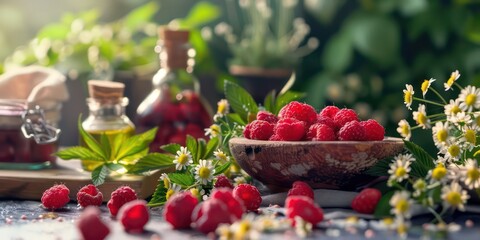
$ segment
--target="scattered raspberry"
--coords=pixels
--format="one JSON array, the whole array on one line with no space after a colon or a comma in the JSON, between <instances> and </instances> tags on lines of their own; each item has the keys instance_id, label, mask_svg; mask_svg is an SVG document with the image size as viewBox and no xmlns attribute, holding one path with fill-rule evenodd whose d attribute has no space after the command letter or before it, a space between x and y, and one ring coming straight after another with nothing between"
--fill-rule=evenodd
<instances>
[{"instance_id":1,"label":"scattered raspberry","mask_svg":"<svg viewBox=\"0 0 480 240\"><path fill-rule=\"evenodd\" d=\"M234 219L227 206L224 202L218 199L212 199L212 198L197 205L194 210L191 216L192 218L192 226L199 231L205 234L215 231L218 226L223 223L229 224L233 223Z\"/></svg>"},{"instance_id":2,"label":"scattered raspberry","mask_svg":"<svg viewBox=\"0 0 480 240\"><path fill-rule=\"evenodd\" d=\"M307 133L306 138L307 140L318 141L334 141L337 139L336 136L334 129L324 124L318 123L311 125Z\"/></svg>"},{"instance_id":3,"label":"scattered raspberry","mask_svg":"<svg viewBox=\"0 0 480 240\"><path fill-rule=\"evenodd\" d=\"M143 233L144 227L148 222L150 218L149 208L146 201L142 200L134 200L124 204L119 210L119 219L123 226L126 232L139 233Z\"/></svg>"},{"instance_id":4,"label":"scattered raspberry","mask_svg":"<svg viewBox=\"0 0 480 240\"><path fill-rule=\"evenodd\" d=\"M327 106L321 110L319 114L319 115L333 119L337 113L340 109L338 107L334 106Z\"/></svg>"},{"instance_id":5,"label":"scattered raspberry","mask_svg":"<svg viewBox=\"0 0 480 240\"><path fill-rule=\"evenodd\" d=\"M267 111L259 111L257 114L256 119L259 120L263 120L268 122L274 124L278 121L278 117L274 115L274 114Z\"/></svg>"},{"instance_id":6,"label":"scattered raspberry","mask_svg":"<svg viewBox=\"0 0 480 240\"><path fill-rule=\"evenodd\" d=\"M320 115L320 114L317 115L317 119L316 123L319 123L324 124L332 128L333 129L337 128L336 127L336 125L332 118Z\"/></svg>"},{"instance_id":7,"label":"scattered raspberry","mask_svg":"<svg viewBox=\"0 0 480 240\"><path fill-rule=\"evenodd\" d=\"M107 204L107 206L112 216L116 216L118 212L119 209L126 203L137 199L137 196L134 190L128 186L121 186L111 193L111 197Z\"/></svg>"},{"instance_id":8,"label":"scattered raspberry","mask_svg":"<svg viewBox=\"0 0 480 240\"><path fill-rule=\"evenodd\" d=\"M377 205L381 198L381 193L378 189L372 188L365 188L357 195L356 195L351 204L352 209L360 213L371 214L373 214Z\"/></svg>"},{"instance_id":9,"label":"scattered raspberry","mask_svg":"<svg viewBox=\"0 0 480 240\"><path fill-rule=\"evenodd\" d=\"M304 136L306 133L306 127L305 122L297 120L298 119L292 118L283 118L285 119L280 119L277 123L274 128L274 135L278 135L275 137L277 137L282 141L297 141L302 140Z\"/></svg>"},{"instance_id":10,"label":"scattered raspberry","mask_svg":"<svg viewBox=\"0 0 480 240\"><path fill-rule=\"evenodd\" d=\"M296 181L292 184L292 188L288 191L287 196L306 196L314 200L314 193L312 188L306 183L302 181Z\"/></svg>"},{"instance_id":11,"label":"scattered raspberry","mask_svg":"<svg viewBox=\"0 0 480 240\"><path fill-rule=\"evenodd\" d=\"M216 199L218 199L224 202L227 206L229 211L234 215L236 219L241 219L243 214L245 211L245 209L243 201L237 197L234 197L233 192L231 189L227 188L220 188L213 190L210 197Z\"/></svg>"},{"instance_id":12,"label":"scattered raspberry","mask_svg":"<svg viewBox=\"0 0 480 240\"><path fill-rule=\"evenodd\" d=\"M280 111L278 115L279 119L294 118L301 121L305 122L308 125L315 123L317 116L316 110L310 105L296 101L292 101L283 107Z\"/></svg>"},{"instance_id":13,"label":"scattered raspberry","mask_svg":"<svg viewBox=\"0 0 480 240\"><path fill-rule=\"evenodd\" d=\"M105 239L110 232L108 225L100 219L101 212L98 207L94 206L87 206L81 214L76 224L77 227L85 240L101 240Z\"/></svg>"},{"instance_id":14,"label":"scattered raspberry","mask_svg":"<svg viewBox=\"0 0 480 240\"><path fill-rule=\"evenodd\" d=\"M380 141L384 139L385 131L384 127L375 120L373 119L368 119L370 120L360 122L360 124L364 127L365 131L365 140L370 141Z\"/></svg>"},{"instance_id":15,"label":"scattered raspberry","mask_svg":"<svg viewBox=\"0 0 480 240\"><path fill-rule=\"evenodd\" d=\"M247 125L245 129L249 128L249 137L250 139L263 140L267 140L273 135L274 125L266 121L260 120L255 120L253 121ZM245 136L245 137L249 138L246 136Z\"/></svg>"},{"instance_id":16,"label":"scattered raspberry","mask_svg":"<svg viewBox=\"0 0 480 240\"><path fill-rule=\"evenodd\" d=\"M77 201L80 206L84 208L91 205L98 206L102 205L103 199L103 195L99 190L97 187L92 184L90 184L81 188L77 193Z\"/></svg>"},{"instance_id":17,"label":"scattered raspberry","mask_svg":"<svg viewBox=\"0 0 480 240\"><path fill-rule=\"evenodd\" d=\"M214 188L223 188L221 187L232 189L234 188L233 184L230 181L226 176L222 174L223 175L219 175L216 177L216 181L214 185Z\"/></svg>"},{"instance_id":18,"label":"scattered raspberry","mask_svg":"<svg viewBox=\"0 0 480 240\"><path fill-rule=\"evenodd\" d=\"M361 124L357 121L352 121L347 123L339 130L338 135L338 139L342 141L363 141L365 138L365 130Z\"/></svg>"},{"instance_id":19,"label":"scattered raspberry","mask_svg":"<svg viewBox=\"0 0 480 240\"><path fill-rule=\"evenodd\" d=\"M41 201L44 207L51 210L59 209L65 206L70 200L69 196L70 190L63 184L53 185L50 189L45 190L42 196Z\"/></svg>"},{"instance_id":20,"label":"scattered raspberry","mask_svg":"<svg viewBox=\"0 0 480 240\"><path fill-rule=\"evenodd\" d=\"M163 213L164 219L172 225L174 229L185 229L189 228L192 222L191 215L198 203L198 199L189 192L181 192L176 194L169 198L165 205L164 211Z\"/></svg>"},{"instance_id":21,"label":"scattered raspberry","mask_svg":"<svg viewBox=\"0 0 480 240\"><path fill-rule=\"evenodd\" d=\"M285 206L286 210L286 217L294 221L295 216L299 216L304 220L311 223L314 226L323 220L323 210L310 198L306 196L289 196L286 200Z\"/></svg>"},{"instance_id":22,"label":"scattered raspberry","mask_svg":"<svg viewBox=\"0 0 480 240\"><path fill-rule=\"evenodd\" d=\"M261 196L258 190L255 186L248 184L240 184L234 188L233 192L233 196L242 200L247 210L252 211L256 210L260 207L262 200Z\"/></svg>"},{"instance_id":23,"label":"scattered raspberry","mask_svg":"<svg viewBox=\"0 0 480 240\"><path fill-rule=\"evenodd\" d=\"M351 121L358 121L358 117L356 113L353 109L343 108L344 109L340 109L334 117L333 119L337 128L338 129L339 129L345 125L347 123Z\"/></svg>"}]
</instances>

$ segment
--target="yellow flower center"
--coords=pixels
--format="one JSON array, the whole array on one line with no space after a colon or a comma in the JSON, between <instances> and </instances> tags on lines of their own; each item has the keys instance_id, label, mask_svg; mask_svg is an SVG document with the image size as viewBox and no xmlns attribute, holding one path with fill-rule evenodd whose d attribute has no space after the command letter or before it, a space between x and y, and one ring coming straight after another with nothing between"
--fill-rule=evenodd
<instances>
[{"instance_id":1,"label":"yellow flower center","mask_svg":"<svg viewBox=\"0 0 480 240\"><path fill-rule=\"evenodd\" d=\"M176 193L175 192L173 189L169 189L166 194L166 200L167 200L172 196Z\"/></svg>"},{"instance_id":2,"label":"yellow flower center","mask_svg":"<svg viewBox=\"0 0 480 240\"><path fill-rule=\"evenodd\" d=\"M424 81L421 86L421 89L424 95L428 90L429 86L429 80L424 80Z\"/></svg>"},{"instance_id":3,"label":"yellow flower center","mask_svg":"<svg viewBox=\"0 0 480 240\"><path fill-rule=\"evenodd\" d=\"M388 218L385 218L382 220L385 225L392 225L394 223L394 219L390 217L386 217Z\"/></svg>"},{"instance_id":4,"label":"yellow flower center","mask_svg":"<svg viewBox=\"0 0 480 240\"><path fill-rule=\"evenodd\" d=\"M191 190L190 188L190 193L194 196L198 198L199 197L199 193L198 189L194 188L192 188Z\"/></svg>"},{"instance_id":5,"label":"yellow flower center","mask_svg":"<svg viewBox=\"0 0 480 240\"><path fill-rule=\"evenodd\" d=\"M441 166L437 166L434 170L433 168L432 174L432 178L436 180L439 180L446 176L447 172L446 168L442 165Z\"/></svg>"},{"instance_id":6,"label":"yellow flower center","mask_svg":"<svg viewBox=\"0 0 480 240\"><path fill-rule=\"evenodd\" d=\"M401 129L403 135L405 136L409 135L410 131L410 130L409 126L405 124L405 125L402 126Z\"/></svg>"},{"instance_id":7,"label":"yellow flower center","mask_svg":"<svg viewBox=\"0 0 480 240\"><path fill-rule=\"evenodd\" d=\"M472 168L466 171L468 172L466 174L468 179L472 180L470 181L475 181L479 179L480 177L480 170L479 172L477 168Z\"/></svg>"},{"instance_id":8,"label":"yellow flower center","mask_svg":"<svg viewBox=\"0 0 480 240\"><path fill-rule=\"evenodd\" d=\"M199 172L199 176L204 179L208 178L210 176L210 172L211 172L209 168L207 167L200 167Z\"/></svg>"},{"instance_id":9,"label":"yellow flower center","mask_svg":"<svg viewBox=\"0 0 480 240\"><path fill-rule=\"evenodd\" d=\"M218 136L218 135L220 132L220 127L218 125L214 124L210 126L211 135L214 137Z\"/></svg>"},{"instance_id":10,"label":"yellow flower center","mask_svg":"<svg viewBox=\"0 0 480 240\"><path fill-rule=\"evenodd\" d=\"M395 207L395 209L396 209L398 213L406 213L409 209L410 205L408 201L406 199L402 199L400 200L399 200Z\"/></svg>"},{"instance_id":11,"label":"yellow flower center","mask_svg":"<svg viewBox=\"0 0 480 240\"><path fill-rule=\"evenodd\" d=\"M455 157L459 155L460 153L460 147L457 145L451 145L448 149L448 153L453 157Z\"/></svg>"},{"instance_id":12,"label":"yellow flower center","mask_svg":"<svg viewBox=\"0 0 480 240\"><path fill-rule=\"evenodd\" d=\"M404 95L404 102L408 104L410 104L412 101L412 93L410 91L406 91Z\"/></svg>"},{"instance_id":13,"label":"yellow flower center","mask_svg":"<svg viewBox=\"0 0 480 240\"><path fill-rule=\"evenodd\" d=\"M227 104L222 102L218 104L217 113L220 114L225 114L227 111Z\"/></svg>"},{"instance_id":14,"label":"yellow flower center","mask_svg":"<svg viewBox=\"0 0 480 240\"><path fill-rule=\"evenodd\" d=\"M399 226L397 228L397 232L399 235L403 235L407 233L408 229L407 225L405 224L399 224Z\"/></svg>"},{"instance_id":15,"label":"yellow flower center","mask_svg":"<svg viewBox=\"0 0 480 240\"><path fill-rule=\"evenodd\" d=\"M424 180L420 179L418 180L414 183L414 188L418 190L422 190L426 188L426 184Z\"/></svg>"},{"instance_id":16,"label":"yellow flower center","mask_svg":"<svg viewBox=\"0 0 480 240\"><path fill-rule=\"evenodd\" d=\"M453 192L449 192L446 196L446 199L445 199L449 204L453 206L457 206L461 204L462 202L461 194L459 192L451 191Z\"/></svg>"},{"instance_id":17,"label":"yellow flower center","mask_svg":"<svg viewBox=\"0 0 480 240\"><path fill-rule=\"evenodd\" d=\"M452 75L451 76L447 81L447 84L450 88L452 86L455 81L455 77L456 76Z\"/></svg>"},{"instance_id":18,"label":"yellow flower center","mask_svg":"<svg viewBox=\"0 0 480 240\"><path fill-rule=\"evenodd\" d=\"M477 97L475 94L468 94L465 99L465 104L469 106L471 106L475 104Z\"/></svg>"},{"instance_id":19,"label":"yellow flower center","mask_svg":"<svg viewBox=\"0 0 480 240\"><path fill-rule=\"evenodd\" d=\"M184 154L180 154L182 155L179 155L177 160L179 164L184 165L188 162L188 155Z\"/></svg>"},{"instance_id":20,"label":"yellow flower center","mask_svg":"<svg viewBox=\"0 0 480 240\"><path fill-rule=\"evenodd\" d=\"M246 239L247 236L246 236L249 231L251 227L249 222L245 221L241 221L238 226L234 234L235 236L234 240L235 239Z\"/></svg>"},{"instance_id":21,"label":"yellow flower center","mask_svg":"<svg viewBox=\"0 0 480 240\"><path fill-rule=\"evenodd\" d=\"M445 142L446 141L448 136L448 132L444 129L441 129L437 132L436 136L437 134L437 140L441 142Z\"/></svg>"},{"instance_id":22,"label":"yellow flower center","mask_svg":"<svg viewBox=\"0 0 480 240\"><path fill-rule=\"evenodd\" d=\"M166 177L163 179L164 185L164 187L167 188L169 187L170 183L169 179Z\"/></svg>"},{"instance_id":23,"label":"yellow flower center","mask_svg":"<svg viewBox=\"0 0 480 240\"><path fill-rule=\"evenodd\" d=\"M227 160L227 156L222 152L218 152L220 153L216 153L218 154L216 155L218 159L225 161Z\"/></svg>"},{"instance_id":24,"label":"yellow flower center","mask_svg":"<svg viewBox=\"0 0 480 240\"><path fill-rule=\"evenodd\" d=\"M476 145L476 135L475 131L471 129L467 129L465 132L464 136L467 142L472 144L475 145Z\"/></svg>"},{"instance_id":25,"label":"yellow flower center","mask_svg":"<svg viewBox=\"0 0 480 240\"><path fill-rule=\"evenodd\" d=\"M402 177L406 175L407 173L406 169L405 168L400 166L400 167L397 168L395 172L395 176L398 177Z\"/></svg>"},{"instance_id":26,"label":"yellow flower center","mask_svg":"<svg viewBox=\"0 0 480 240\"><path fill-rule=\"evenodd\" d=\"M423 113L419 113L417 119L417 121L418 123L423 125L427 123L428 119Z\"/></svg>"},{"instance_id":27,"label":"yellow flower center","mask_svg":"<svg viewBox=\"0 0 480 240\"><path fill-rule=\"evenodd\" d=\"M461 110L459 106L455 105L451 108L451 113L456 114L460 112L461 112Z\"/></svg>"}]
</instances>

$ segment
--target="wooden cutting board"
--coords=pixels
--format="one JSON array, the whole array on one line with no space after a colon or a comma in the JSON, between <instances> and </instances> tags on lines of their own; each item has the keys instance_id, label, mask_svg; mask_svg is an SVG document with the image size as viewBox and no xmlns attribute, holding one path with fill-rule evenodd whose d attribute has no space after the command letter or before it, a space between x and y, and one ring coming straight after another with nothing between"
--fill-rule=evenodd
<instances>
[{"instance_id":1,"label":"wooden cutting board","mask_svg":"<svg viewBox=\"0 0 480 240\"><path fill-rule=\"evenodd\" d=\"M0 170L0 198L7 198L33 200L40 200L44 191L55 184L64 183L70 190L70 199L75 200L76 194L81 187L91 183L91 173L82 170L81 165L79 160L72 160L66 161L58 159L55 167L39 170ZM103 193L104 201L109 201L111 192L120 186L127 185L136 191L138 198L145 199L152 195L158 183L158 179L163 171L157 171L143 176L135 175L125 175L107 178L104 184L98 186L99 190Z\"/></svg>"}]
</instances>

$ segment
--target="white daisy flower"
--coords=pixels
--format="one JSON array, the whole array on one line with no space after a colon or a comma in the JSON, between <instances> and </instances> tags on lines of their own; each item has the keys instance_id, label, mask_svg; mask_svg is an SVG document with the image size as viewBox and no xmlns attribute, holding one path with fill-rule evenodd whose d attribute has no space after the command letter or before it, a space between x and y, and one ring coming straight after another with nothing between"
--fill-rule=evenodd
<instances>
[{"instance_id":1,"label":"white daisy flower","mask_svg":"<svg viewBox=\"0 0 480 240\"><path fill-rule=\"evenodd\" d=\"M448 121L453 123L458 126L465 124L470 124L472 121L470 114L466 114L468 113L462 111L458 113L453 116L448 117L447 119Z\"/></svg>"},{"instance_id":2,"label":"white daisy flower","mask_svg":"<svg viewBox=\"0 0 480 240\"><path fill-rule=\"evenodd\" d=\"M413 203L413 201L410 197L410 195L408 191L403 190L401 191L396 191L390 200L391 212L393 214L398 217L402 217L409 218L411 217L411 207Z\"/></svg>"},{"instance_id":3,"label":"white daisy flower","mask_svg":"<svg viewBox=\"0 0 480 240\"><path fill-rule=\"evenodd\" d=\"M454 209L458 209L462 211L464 211L464 205L469 198L467 191L463 190L459 183L454 181L449 185L444 186L443 185L441 199L442 197L444 207L451 207Z\"/></svg>"},{"instance_id":4,"label":"white daisy flower","mask_svg":"<svg viewBox=\"0 0 480 240\"><path fill-rule=\"evenodd\" d=\"M425 98L425 96L429 89L431 85L434 81L436 81L435 79L431 78L428 80L424 80L424 81L421 86L421 87L423 98Z\"/></svg>"},{"instance_id":5,"label":"white daisy flower","mask_svg":"<svg viewBox=\"0 0 480 240\"><path fill-rule=\"evenodd\" d=\"M216 158L222 162L228 162L230 159L230 157L225 154L221 149L218 149L213 153Z\"/></svg>"},{"instance_id":6,"label":"white daisy flower","mask_svg":"<svg viewBox=\"0 0 480 240\"><path fill-rule=\"evenodd\" d=\"M394 162L391 163L388 172L390 175L388 182L390 186L394 182L401 182L409 177L409 173L411 169L410 166L411 163L413 158L411 154L401 154L394 157Z\"/></svg>"},{"instance_id":7,"label":"white daisy flower","mask_svg":"<svg viewBox=\"0 0 480 240\"><path fill-rule=\"evenodd\" d=\"M164 187L168 189L170 185L170 180L167 174L166 173L162 173L160 177L160 180L164 182Z\"/></svg>"},{"instance_id":8,"label":"white daisy flower","mask_svg":"<svg viewBox=\"0 0 480 240\"><path fill-rule=\"evenodd\" d=\"M419 178L414 182L413 187L414 190L413 195L414 197L418 197L424 193L427 189L427 184L425 180L421 178Z\"/></svg>"},{"instance_id":9,"label":"white daisy flower","mask_svg":"<svg viewBox=\"0 0 480 240\"><path fill-rule=\"evenodd\" d=\"M436 167L428 171L427 178L428 179L430 179L430 183L432 184L441 183L445 183L448 179L448 175L447 177L448 172L447 168L446 168L444 163L438 162L440 163L437 163Z\"/></svg>"},{"instance_id":10,"label":"white daisy flower","mask_svg":"<svg viewBox=\"0 0 480 240\"><path fill-rule=\"evenodd\" d=\"M176 164L176 170L180 170L184 169L189 165L193 163L193 161L192 156L190 152L187 148L182 146L179 151L176 152L176 155L174 160L173 161L174 164Z\"/></svg>"},{"instance_id":11,"label":"white daisy flower","mask_svg":"<svg viewBox=\"0 0 480 240\"><path fill-rule=\"evenodd\" d=\"M399 134L406 140L408 141L410 139L411 135L411 128L409 123L404 119L403 119L399 121L397 129L396 129Z\"/></svg>"},{"instance_id":12,"label":"white daisy flower","mask_svg":"<svg viewBox=\"0 0 480 240\"><path fill-rule=\"evenodd\" d=\"M459 106L460 104L460 99L454 99L456 100L451 99L449 102L449 104L444 105L444 112L447 117L447 121L449 116L450 117L454 116L458 113L462 111Z\"/></svg>"},{"instance_id":13,"label":"white daisy flower","mask_svg":"<svg viewBox=\"0 0 480 240\"><path fill-rule=\"evenodd\" d=\"M446 145L442 146L439 150L441 154L444 154L444 158L446 159L446 162L457 161L462 155L464 151L461 144L458 142L453 140L451 141L449 140Z\"/></svg>"},{"instance_id":14,"label":"white daisy flower","mask_svg":"<svg viewBox=\"0 0 480 240\"><path fill-rule=\"evenodd\" d=\"M452 87L454 83L461 75L457 69L456 71L452 72L449 79L448 79L446 83L444 83L445 91L448 91Z\"/></svg>"},{"instance_id":15,"label":"white daisy flower","mask_svg":"<svg viewBox=\"0 0 480 240\"><path fill-rule=\"evenodd\" d=\"M471 122L470 123L472 128L474 128L476 130L480 129L480 112L474 112L473 114L473 118Z\"/></svg>"},{"instance_id":16,"label":"white daisy flower","mask_svg":"<svg viewBox=\"0 0 480 240\"><path fill-rule=\"evenodd\" d=\"M470 151L476 146L476 140L477 136L476 135L477 131L478 130L466 125L462 128L462 132L461 137L459 141L462 146Z\"/></svg>"},{"instance_id":17,"label":"white daisy flower","mask_svg":"<svg viewBox=\"0 0 480 240\"><path fill-rule=\"evenodd\" d=\"M195 179L201 183L201 184L205 185L212 181L215 170L211 160L200 160L198 165L195 168Z\"/></svg>"},{"instance_id":18,"label":"white daisy flower","mask_svg":"<svg viewBox=\"0 0 480 240\"><path fill-rule=\"evenodd\" d=\"M426 112L426 108L425 105L419 103L418 110L413 112L413 118L419 126L420 126L424 129L427 129L431 127L430 124L430 120L427 116Z\"/></svg>"},{"instance_id":19,"label":"white daisy flower","mask_svg":"<svg viewBox=\"0 0 480 240\"><path fill-rule=\"evenodd\" d=\"M480 187L480 169L478 168L478 164L476 160L468 158L463 166L459 166L461 175L461 179L469 189L479 189Z\"/></svg>"},{"instance_id":20,"label":"white daisy flower","mask_svg":"<svg viewBox=\"0 0 480 240\"><path fill-rule=\"evenodd\" d=\"M229 113L229 104L228 100L224 99L221 99L221 100L217 102L217 113L215 114L220 114L218 115L223 116Z\"/></svg>"},{"instance_id":21,"label":"white daisy flower","mask_svg":"<svg viewBox=\"0 0 480 240\"><path fill-rule=\"evenodd\" d=\"M460 95L459 94L460 103L459 107L464 111L471 112L475 109L479 109L480 107L480 90L473 86L470 85L463 89L462 88Z\"/></svg>"},{"instance_id":22,"label":"white daisy flower","mask_svg":"<svg viewBox=\"0 0 480 240\"><path fill-rule=\"evenodd\" d=\"M414 93L413 86L409 84L406 84L406 89L403 90L404 96L404 102L406 106L409 110L411 110L411 106L413 101L413 97Z\"/></svg>"},{"instance_id":23,"label":"white daisy flower","mask_svg":"<svg viewBox=\"0 0 480 240\"><path fill-rule=\"evenodd\" d=\"M178 185L174 183L172 183L168 189L166 193L166 200L167 200L175 194L181 191L181 186Z\"/></svg>"},{"instance_id":24,"label":"white daisy flower","mask_svg":"<svg viewBox=\"0 0 480 240\"><path fill-rule=\"evenodd\" d=\"M449 122L437 122L433 128L432 126L432 132L434 143L437 147L440 147L446 145L448 140L451 138L450 133Z\"/></svg>"},{"instance_id":25,"label":"white daisy flower","mask_svg":"<svg viewBox=\"0 0 480 240\"><path fill-rule=\"evenodd\" d=\"M210 127L205 129L205 136L207 136L211 138L219 136L221 130L219 125L215 124L212 124Z\"/></svg>"}]
</instances>

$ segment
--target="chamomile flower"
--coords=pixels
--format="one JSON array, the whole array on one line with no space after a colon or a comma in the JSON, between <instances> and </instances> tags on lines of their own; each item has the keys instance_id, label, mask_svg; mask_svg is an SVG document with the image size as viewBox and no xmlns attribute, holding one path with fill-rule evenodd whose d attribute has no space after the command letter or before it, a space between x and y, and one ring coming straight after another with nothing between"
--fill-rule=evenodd
<instances>
[{"instance_id":1,"label":"chamomile flower","mask_svg":"<svg viewBox=\"0 0 480 240\"><path fill-rule=\"evenodd\" d=\"M427 189L427 184L425 180L421 178L419 178L414 182L413 187L414 190L413 195L414 197L418 197L424 193Z\"/></svg>"},{"instance_id":2,"label":"chamomile flower","mask_svg":"<svg viewBox=\"0 0 480 240\"><path fill-rule=\"evenodd\" d=\"M466 88L462 89L460 94L459 97L460 103L459 107L464 111L471 112L475 109L479 109L480 107L480 90L473 86L467 86Z\"/></svg>"},{"instance_id":3,"label":"chamomile flower","mask_svg":"<svg viewBox=\"0 0 480 240\"><path fill-rule=\"evenodd\" d=\"M180 192L181 188L182 187L174 183L172 183L169 187L166 193L166 200L167 200L175 194L179 192Z\"/></svg>"},{"instance_id":4,"label":"chamomile flower","mask_svg":"<svg viewBox=\"0 0 480 240\"><path fill-rule=\"evenodd\" d=\"M388 182L389 185L392 185L394 181L395 182L401 182L409 177L409 173L411 169L410 166L411 163L413 158L411 154L401 154L394 157L394 162L391 163L388 172L390 175Z\"/></svg>"},{"instance_id":5,"label":"chamomile flower","mask_svg":"<svg viewBox=\"0 0 480 240\"><path fill-rule=\"evenodd\" d=\"M432 126L432 132L434 143L438 148L447 144L447 142L451 136L450 137L450 132L449 123L447 122L437 122L433 128Z\"/></svg>"},{"instance_id":6,"label":"chamomile flower","mask_svg":"<svg viewBox=\"0 0 480 240\"><path fill-rule=\"evenodd\" d=\"M195 179L201 183L201 184L205 185L212 181L215 170L211 160L200 160L198 165L195 168Z\"/></svg>"},{"instance_id":7,"label":"chamomile flower","mask_svg":"<svg viewBox=\"0 0 480 240\"><path fill-rule=\"evenodd\" d=\"M478 164L476 160L472 159L467 159L467 160L464 165L460 167L461 177L460 176L461 179L469 189L476 189L480 188L480 169L478 168Z\"/></svg>"},{"instance_id":8,"label":"chamomile flower","mask_svg":"<svg viewBox=\"0 0 480 240\"><path fill-rule=\"evenodd\" d=\"M215 124L212 124L210 127L205 129L205 136L211 137L211 138L219 136L221 130L219 125Z\"/></svg>"},{"instance_id":9,"label":"chamomile flower","mask_svg":"<svg viewBox=\"0 0 480 240\"><path fill-rule=\"evenodd\" d=\"M426 129L430 128L430 120L427 116L426 112L426 108L425 105L419 103L418 110L413 112L413 118L419 126L420 126L424 129Z\"/></svg>"},{"instance_id":10,"label":"chamomile flower","mask_svg":"<svg viewBox=\"0 0 480 240\"><path fill-rule=\"evenodd\" d=\"M467 112L462 111L446 119L448 120L448 121L458 126L460 126L466 124L470 124L472 121L470 114L465 113Z\"/></svg>"},{"instance_id":11,"label":"chamomile flower","mask_svg":"<svg viewBox=\"0 0 480 240\"><path fill-rule=\"evenodd\" d=\"M230 159L230 157L225 154L221 149L218 149L213 153L216 158L222 162L228 162Z\"/></svg>"},{"instance_id":12,"label":"chamomile flower","mask_svg":"<svg viewBox=\"0 0 480 240\"><path fill-rule=\"evenodd\" d=\"M205 195L205 190L203 189L196 188L192 188L191 190L190 188L190 193L198 199L203 199L204 201L204 198L206 194Z\"/></svg>"},{"instance_id":13,"label":"chamomile flower","mask_svg":"<svg viewBox=\"0 0 480 240\"><path fill-rule=\"evenodd\" d=\"M436 81L435 79L431 78L428 80L424 80L424 81L421 86L421 87L423 98L425 98L425 96L429 89L431 85L434 81Z\"/></svg>"},{"instance_id":14,"label":"chamomile flower","mask_svg":"<svg viewBox=\"0 0 480 240\"><path fill-rule=\"evenodd\" d=\"M456 100L450 99L448 104L444 105L444 112L447 117L454 116L458 113L462 111L459 106L460 104L460 99L454 99Z\"/></svg>"},{"instance_id":15,"label":"chamomile flower","mask_svg":"<svg viewBox=\"0 0 480 240\"><path fill-rule=\"evenodd\" d=\"M477 133L476 129L473 128L468 126L465 126L462 130L462 132L461 137L459 141L462 146L470 151L476 146L476 143Z\"/></svg>"},{"instance_id":16,"label":"chamomile flower","mask_svg":"<svg viewBox=\"0 0 480 240\"><path fill-rule=\"evenodd\" d=\"M448 172L447 168L446 168L444 163L441 162L437 163L436 167L428 171L427 178L430 178L430 183L436 183L438 182L443 183L447 181L448 180L447 176Z\"/></svg>"},{"instance_id":17,"label":"chamomile flower","mask_svg":"<svg viewBox=\"0 0 480 240\"><path fill-rule=\"evenodd\" d=\"M410 139L411 135L411 128L409 123L404 119L403 119L399 121L397 129L396 129L399 134L406 140L408 141Z\"/></svg>"},{"instance_id":18,"label":"chamomile flower","mask_svg":"<svg viewBox=\"0 0 480 240\"><path fill-rule=\"evenodd\" d=\"M409 84L406 84L406 89L403 90L404 96L404 102L406 106L409 110L411 110L411 106L413 101L413 97L414 93L413 86Z\"/></svg>"},{"instance_id":19,"label":"chamomile flower","mask_svg":"<svg viewBox=\"0 0 480 240\"><path fill-rule=\"evenodd\" d=\"M395 192L389 202L391 207L392 207L391 212L393 214L398 217L403 217L410 218L411 216L411 207L413 203L413 201L410 197L410 195L408 191L402 190L403 191L399 191Z\"/></svg>"},{"instance_id":20,"label":"chamomile flower","mask_svg":"<svg viewBox=\"0 0 480 240\"><path fill-rule=\"evenodd\" d=\"M223 99L218 102L217 103L217 113L215 114L220 114L218 115L223 116L229 113L229 102L225 99Z\"/></svg>"},{"instance_id":21,"label":"chamomile flower","mask_svg":"<svg viewBox=\"0 0 480 240\"><path fill-rule=\"evenodd\" d=\"M309 222L304 220L303 218L299 216L295 216L294 218L295 222L295 232L299 237L304 238L305 238L312 233L312 227L313 227L312 223Z\"/></svg>"},{"instance_id":22,"label":"chamomile flower","mask_svg":"<svg viewBox=\"0 0 480 240\"><path fill-rule=\"evenodd\" d=\"M164 185L164 187L168 189L170 185L170 180L167 174L166 173L162 173L160 177L160 180L163 181Z\"/></svg>"},{"instance_id":23,"label":"chamomile flower","mask_svg":"<svg viewBox=\"0 0 480 240\"><path fill-rule=\"evenodd\" d=\"M448 143L444 146L440 148L439 149L441 154L444 154L444 158L445 158L447 162L455 161L459 159L462 155L463 153L463 149L461 145L458 141L448 141Z\"/></svg>"},{"instance_id":24,"label":"chamomile flower","mask_svg":"<svg viewBox=\"0 0 480 240\"><path fill-rule=\"evenodd\" d=\"M457 69L456 71L452 72L449 79L448 79L446 83L444 83L445 91L448 91L452 87L454 83L461 75Z\"/></svg>"},{"instance_id":25,"label":"chamomile flower","mask_svg":"<svg viewBox=\"0 0 480 240\"><path fill-rule=\"evenodd\" d=\"M173 161L174 164L176 164L176 170L180 170L184 169L189 165L193 163L192 156L190 152L187 148L182 146L179 151L176 152L176 155L174 160Z\"/></svg>"},{"instance_id":26,"label":"chamomile flower","mask_svg":"<svg viewBox=\"0 0 480 240\"><path fill-rule=\"evenodd\" d=\"M450 207L464 211L464 205L469 198L469 196L465 190L463 190L459 183L455 181L454 181L449 185L444 186L443 185L441 199L442 197L444 207Z\"/></svg>"}]
</instances>

